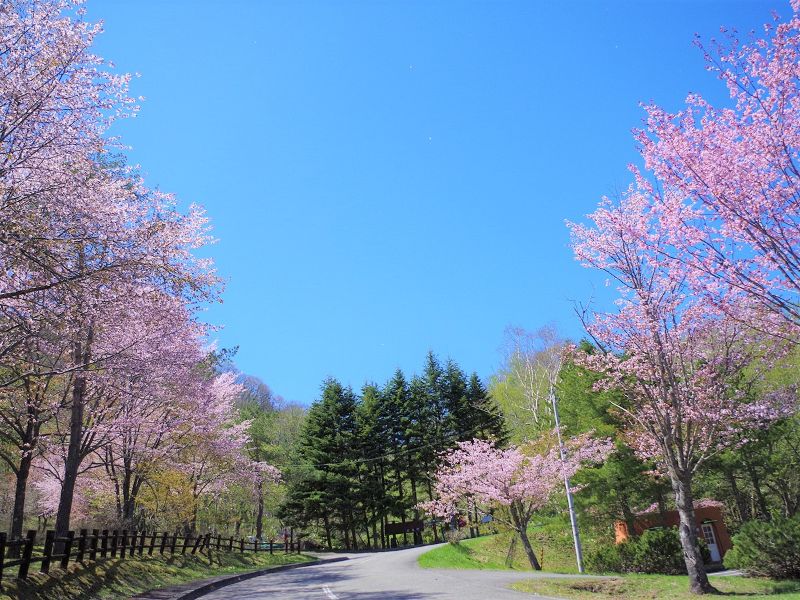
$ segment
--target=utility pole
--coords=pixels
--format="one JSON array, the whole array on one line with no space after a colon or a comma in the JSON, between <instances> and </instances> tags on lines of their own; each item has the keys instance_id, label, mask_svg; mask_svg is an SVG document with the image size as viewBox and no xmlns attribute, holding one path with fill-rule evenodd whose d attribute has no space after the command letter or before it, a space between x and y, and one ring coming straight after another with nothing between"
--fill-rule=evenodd
<instances>
[{"instance_id":1,"label":"utility pole","mask_svg":"<svg viewBox=\"0 0 800 600\"><path fill-rule=\"evenodd\" d=\"M577 564L579 573L584 573L582 549L572 493L569 478L565 473L564 481L573 536ZM557 399L552 384L550 390L550 395L558 439L559 450L562 463L566 462L566 451L562 439L559 414L557 404Z\"/></svg>"}]
</instances>

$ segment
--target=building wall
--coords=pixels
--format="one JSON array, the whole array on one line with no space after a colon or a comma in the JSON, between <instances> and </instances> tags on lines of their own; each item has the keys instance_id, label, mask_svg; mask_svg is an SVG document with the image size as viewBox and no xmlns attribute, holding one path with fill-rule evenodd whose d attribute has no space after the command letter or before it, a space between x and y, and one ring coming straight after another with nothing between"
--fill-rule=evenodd
<instances>
[{"instance_id":1,"label":"building wall","mask_svg":"<svg viewBox=\"0 0 800 600\"><path fill-rule=\"evenodd\" d=\"M696 530L699 537L702 535L700 526L704 523L710 523L713 528L721 557L732 547L730 536L723 519L722 511L720 507L713 506L694 509L697 526ZM638 516L633 523L637 535L641 535L645 530L655 527L678 527L680 520L678 511L668 511L662 516L658 513L650 513ZM630 537L626 523L618 520L615 524L615 537L617 545Z\"/></svg>"}]
</instances>

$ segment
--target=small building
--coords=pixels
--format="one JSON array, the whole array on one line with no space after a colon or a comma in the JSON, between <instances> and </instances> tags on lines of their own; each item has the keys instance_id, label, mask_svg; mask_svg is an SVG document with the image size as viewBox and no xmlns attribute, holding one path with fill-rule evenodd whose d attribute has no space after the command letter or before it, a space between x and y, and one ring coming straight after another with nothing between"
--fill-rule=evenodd
<instances>
[{"instance_id":1,"label":"small building","mask_svg":"<svg viewBox=\"0 0 800 600\"><path fill-rule=\"evenodd\" d=\"M695 502L695 517L697 525L696 532L707 542L712 562L720 562L726 553L732 546L730 535L724 522L722 510L723 503L713 500L701 500ZM680 520L677 510L670 510L661 515L656 504L637 514L634 521L635 535L641 535L645 530L666 527L678 527ZM616 521L615 526L615 537L617 545L630 537L627 525L624 521Z\"/></svg>"}]
</instances>

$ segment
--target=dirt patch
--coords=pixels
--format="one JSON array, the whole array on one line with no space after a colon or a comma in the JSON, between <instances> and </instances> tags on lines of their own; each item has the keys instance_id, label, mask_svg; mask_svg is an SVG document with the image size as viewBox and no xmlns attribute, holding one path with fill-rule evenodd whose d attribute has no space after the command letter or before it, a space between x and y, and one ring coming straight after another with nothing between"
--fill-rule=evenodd
<instances>
[{"instance_id":1,"label":"dirt patch","mask_svg":"<svg viewBox=\"0 0 800 600\"><path fill-rule=\"evenodd\" d=\"M627 589L626 583L623 579L615 578L610 579L594 580L590 579L581 581L575 581L569 584L569 588L576 591L587 592L598 594L603 594L612 597L623 597Z\"/></svg>"}]
</instances>

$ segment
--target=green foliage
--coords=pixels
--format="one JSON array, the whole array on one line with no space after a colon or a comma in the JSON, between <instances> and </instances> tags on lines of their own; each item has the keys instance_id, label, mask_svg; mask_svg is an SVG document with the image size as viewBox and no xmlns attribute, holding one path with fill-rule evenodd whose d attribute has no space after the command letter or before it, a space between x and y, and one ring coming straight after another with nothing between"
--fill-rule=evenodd
<instances>
[{"instance_id":1,"label":"green foliage","mask_svg":"<svg viewBox=\"0 0 800 600\"><path fill-rule=\"evenodd\" d=\"M592 572L600 573L613 572L643 573L673 575L682 574L686 571L680 539L677 528L649 529L637 538L630 539L619 545L599 545L587 554L586 560L587 568Z\"/></svg>"},{"instance_id":2,"label":"green foliage","mask_svg":"<svg viewBox=\"0 0 800 600\"><path fill-rule=\"evenodd\" d=\"M501 413L476 374L468 378L454 361L448 360L443 367L433 353L428 353L422 374L409 379L399 369L383 387L370 383L362 388L360 396L332 378L323 383L321 398L310 407L300 438L294 466L289 467L288 493L278 512L285 523L300 528L329 547L340 546L350 549L388 545L389 539L385 532L386 524L421 518L416 504L433 496L431 473L436 469L440 454L460 441L480 437L504 441L506 433ZM412 542L411 534L398 538L400 544Z\"/></svg>"},{"instance_id":3,"label":"green foliage","mask_svg":"<svg viewBox=\"0 0 800 600\"><path fill-rule=\"evenodd\" d=\"M585 565L587 570L592 573L618 573L623 572L623 564L622 557L619 550L616 545L610 544L601 544L586 552L585 557Z\"/></svg>"},{"instance_id":4,"label":"green foliage","mask_svg":"<svg viewBox=\"0 0 800 600\"><path fill-rule=\"evenodd\" d=\"M792 518L775 518L771 522L753 521L744 524L738 534L733 537L733 548L725 555L725 564L729 567L742 569L753 575L781 579L800 579L800 517Z\"/></svg>"}]
</instances>

